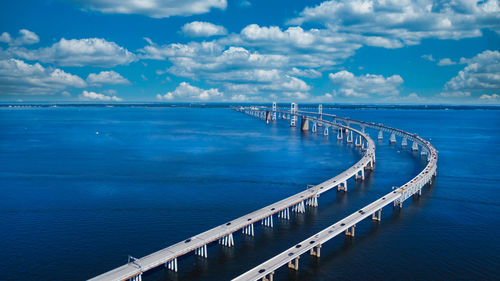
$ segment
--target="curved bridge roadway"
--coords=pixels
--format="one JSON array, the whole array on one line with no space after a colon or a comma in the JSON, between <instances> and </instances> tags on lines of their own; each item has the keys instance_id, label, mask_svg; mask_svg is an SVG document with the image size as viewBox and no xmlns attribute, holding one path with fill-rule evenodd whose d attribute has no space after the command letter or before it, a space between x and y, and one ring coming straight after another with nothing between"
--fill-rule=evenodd
<instances>
[{"instance_id":1,"label":"curved bridge roadway","mask_svg":"<svg viewBox=\"0 0 500 281\"><path fill-rule=\"evenodd\" d=\"M354 165L342 173L326 181L287 198L219 226L146 256L138 259L130 257L128 263L89 280L130 280L137 281L142 280L142 273L164 264L168 270L177 271L177 258L191 252L202 257L207 258L207 245L216 241L224 246L230 247L234 246L233 233L241 230L243 235L254 235L254 224L259 222L266 227L273 227L273 216L277 214L277 218L290 219L290 212L305 213L305 205L317 208L317 199L320 194L336 187L339 190L347 191L347 180L352 177L363 180L365 169L373 170L375 159L375 145L372 139L362 131L350 128L343 124L318 119L314 117L307 117L326 126L331 126L347 132L357 134L363 148L363 157ZM239 110L256 116L256 111L248 109Z\"/></svg>"},{"instance_id":2,"label":"curved bridge roadway","mask_svg":"<svg viewBox=\"0 0 500 281\"><path fill-rule=\"evenodd\" d=\"M300 254L301 255L309 251L311 255L319 257L320 253L321 245L340 234L344 233L350 236L354 236L355 228L357 223L370 216L375 220L380 221L382 208L392 203L396 206L402 207L402 202L414 194L421 194L421 189L427 184L432 184L432 176L436 176L437 162L437 152L430 142L414 134L380 124L378 124L355 120L322 113L321 106L318 113L305 112L296 110L284 111L277 111L275 105L273 110L266 112L276 112L280 114L288 114L289 118L293 119L297 117L301 117L303 121L310 120L313 122L322 122L322 116L332 117L334 125L339 121L344 122L348 126L353 124L358 125L363 129L367 127L379 130L379 139L382 138L382 132L387 132L391 133L391 142L395 142L395 135L403 137L403 145L406 145L406 140L413 141L412 150L418 150L418 145L421 146L423 154L427 154L427 165L418 175L402 186L384 196L316 234L293 246L287 250L237 277L232 281L255 280L272 281L275 270L287 263L290 269L298 270ZM317 116L312 118L311 114ZM313 123L313 128L317 125Z\"/></svg>"}]
</instances>

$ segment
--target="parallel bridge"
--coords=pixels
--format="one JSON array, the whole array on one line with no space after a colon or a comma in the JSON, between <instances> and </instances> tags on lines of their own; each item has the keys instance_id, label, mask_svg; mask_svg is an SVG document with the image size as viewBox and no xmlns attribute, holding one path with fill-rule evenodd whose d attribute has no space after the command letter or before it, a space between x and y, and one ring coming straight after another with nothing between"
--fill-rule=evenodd
<instances>
[{"instance_id":1,"label":"parallel bridge","mask_svg":"<svg viewBox=\"0 0 500 281\"><path fill-rule=\"evenodd\" d=\"M432 181L432 176L436 175L437 161L437 152L430 143L414 134L379 124L365 122L323 113L321 104L318 113L299 111L297 105L293 103L290 110L278 110L275 102L272 108L254 107L240 107L234 109L265 120L268 122L280 119L290 120L290 125L295 127L300 117L302 130L309 130L309 122L312 122L311 131L316 134L321 127L325 135L336 132L338 140L343 140L345 134L346 143L353 143L362 149L363 156L359 161L342 173L328 180L282 200L201 233L139 259L129 257L129 262L119 267L95 277L89 280L128 280L137 281L142 280L142 274L147 271L156 267L164 265L167 270L178 271L177 258L187 254L192 253L203 258L207 258L207 246L216 242L223 246L230 247L234 246L233 233L240 231L244 235L254 236L254 224L259 222L265 227L273 227L273 217L287 220L292 218L290 213L302 213L306 211L306 206L313 208L318 206L318 198L322 193L335 188L339 191L347 192L347 181L351 178L358 180L365 180L365 170L373 170L375 161L375 143L365 131L365 127L379 130L378 139L383 138L383 131L391 134L391 142L396 142L395 135L402 137L404 147L408 140L413 142L412 150L418 150L420 145L423 153L427 155L428 164L424 170L409 182L358 211L238 277L233 280L272 280L275 270L287 263L290 268L298 270L298 258L309 250L311 254L319 257L321 245L341 233L354 236L355 225L369 216L376 220L380 220L380 213L382 208L392 203L396 207L402 207L402 202L414 194L420 194L423 186ZM359 129L352 128L351 125L358 125ZM332 118L331 122L323 118Z\"/></svg>"},{"instance_id":2,"label":"parallel bridge","mask_svg":"<svg viewBox=\"0 0 500 281\"><path fill-rule=\"evenodd\" d=\"M177 271L178 267L177 258L191 252L200 257L207 258L207 246L215 242L227 247L234 246L233 233L240 231L244 235L254 236L254 224L259 222L266 227L274 227L273 218L291 219L290 213L304 213L307 207L318 207L318 197L323 193L333 188L337 188L337 190L347 192L347 180L353 177L357 180L365 180L365 170L373 170L375 159L375 143L367 134L359 130L350 128L345 125L324 121L325 124L356 133L363 147L363 156L358 162L342 173L328 180L282 200L194 236L141 258L129 258L129 262L119 267L95 277L89 280L131 280L135 281L142 280L142 274L147 271L156 267L164 265L169 270Z\"/></svg>"},{"instance_id":3,"label":"parallel bridge","mask_svg":"<svg viewBox=\"0 0 500 281\"><path fill-rule=\"evenodd\" d=\"M418 175L402 186L375 201L314 235L299 243L232 280L239 281L255 280L272 281L275 270L287 264L290 269L295 270L299 270L299 259L301 255L308 252L313 256L319 257L322 244L343 233L348 236L354 236L356 224L371 216L372 220L380 221L382 208L392 203L394 207L402 208L402 203L408 198L413 195L420 195L423 187L432 183L432 177L436 176L437 164L437 152L430 142L414 134L379 124L372 123L350 119L322 113L322 108L320 105L318 113L298 111L296 105L292 105L290 112L292 116L287 117L288 112L279 112L274 105L271 111L273 115L266 114L267 117L276 118L275 112L279 113L278 117L285 119L294 119L293 113L295 108L296 116L301 118L302 129L309 126L305 123L310 120L314 123L313 128L321 122L325 122L322 117L328 117L333 118L332 122L336 125L338 121L343 122L348 126L357 125L363 129L368 128L379 130L378 138L383 139L383 132L387 132L391 134L390 143L396 142L396 135L403 137L402 146L407 146L407 139L413 142L412 150L417 151L420 145L422 150L422 155L427 155L427 165ZM292 127L296 122L291 122ZM339 131L339 136L343 132Z\"/></svg>"}]
</instances>

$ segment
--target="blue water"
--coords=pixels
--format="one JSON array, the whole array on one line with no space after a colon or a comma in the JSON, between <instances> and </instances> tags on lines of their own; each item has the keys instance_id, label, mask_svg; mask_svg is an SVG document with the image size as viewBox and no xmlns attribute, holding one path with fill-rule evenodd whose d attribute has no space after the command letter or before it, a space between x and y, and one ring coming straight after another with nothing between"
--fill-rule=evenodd
<instances>
[{"instance_id":1,"label":"blue water","mask_svg":"<svg viewBox=\"0 0 500 281\"><path fill-rule=\"evenodd\" d=\"M317 184L345 170L360 158L359 150L321 135L303 134L283 121L267 125L261 120L223 108L100 107L14 108L2 107L0 111L0 280L81 280L92 277L125 263L128 255L140 257L303 190L309 184ZM381 123L414 132L431 141L439 151L438 176L432 188L426 188L421 198L407 200L401 212L385 207L380 225L367 220L357 226L355 239L339 236L324 245L320 260L303 255L298 273L284 267L276 271L275 280L498 280L500 275L500 110L337 109L329 112L342 116ZM206 261L190 255L179 259L179 272L174 274L160 268L145 275L143 280L229 280L364 206L414 177L425 165L425 160L405 149L389 145L387 136L378 144L376 169L361 183L349 182L349 193L327 192L321 196L318 207L287 222L277 222L273 230L258 227L254 238L235 236L236 247L229 249L211 244ZM377 132L369 131L374 138Z\"/></svg>"}]
</instances>

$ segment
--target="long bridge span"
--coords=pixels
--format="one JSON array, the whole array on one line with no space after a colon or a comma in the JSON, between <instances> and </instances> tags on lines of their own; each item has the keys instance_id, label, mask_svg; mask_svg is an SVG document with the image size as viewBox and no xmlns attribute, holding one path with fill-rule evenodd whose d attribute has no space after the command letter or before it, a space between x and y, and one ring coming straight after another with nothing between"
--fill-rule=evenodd
<instances>
[{"instance_id":1,"label":"long bridge span","mask_svg":"<svg viewBox=\"0 0 500 281\"><path fill-rule=\"evenodd\" d=\"M301 255L308 251L313 255L319 256L321 245L344 231L349 235L353 236L356 223L371 215L373 219L380 219L380 212L383 207L392 203L396 206L402 208L402 202L414 194L420 194L424 185L432 181L432 176L436 175L437 161L437 152L430 143L414 134L379 124L365 122L323 113L321 104L317 112L299 111L297 105L293 103L290 110L280 110L274 102L272 108L258 107L240 107L234 109L265 120L269 123L278 119L290 120L290 126L296 126L300 117L301 123L301 129L305 131L310 129L315 134L321 129L325 135L336 133L338 140L343 140L345 135L346 143L353 143L362 149L362 158L352 166L340 174L315 186L310 187L303 191L255 211L235 219L141 258L130 257L126 264L104 273L88 280L124 280L141 281L143 273L156 267L164 265L167 270L178 271L177 259L184 255L192 253L203 258L207 258L207 246L217 243L227 247L234 247L233 233L240 232L244 235L254 236L254 224L261 222L261 226L273 228L273 217L287 220L291 219L291 213L302 213L306 211L306 206L311 208L318 207L318 197L323 193L332 189L347 192L347 181L351 178L358 180L365 180L365 170L373 170L375 161L375 143L365 131L365 127L379 130L378 140L383 137L383 132L389 132L391 136L390 141L395 142L395 135L403 137L403 147L408 140L413 142L412 150L418 150L420 145L423 154L427 155L428 164L422 172L409 182L353 214L275 257L241 275L233 280L272 280L274 270L288 263L289 267L298 270L298 260ZM357 125L359 130L350 126Z\"/></svg>"},{"instance_id":2,"label":"long bridge span","mask_svg":"<svg viewBox=\"0 0 500 281\"><path fill-rule=\"evenodd\" d=\"M365 127L379 130L378 139L383 139L383 132L391 133L390 142L396 143L396 135L402 137L402 147L407 146L407 140L413 141L412 150L417 151L421 148L421 155L427 155L427 165L418 175L405 184L339 221L293 246L272 258L233 279L233 281L240 281L255 280L272 281L275 270L284 265L293 270L299 270L299 260L301 255L308 252L313 256L319 257L321 246L333 238L344 233L348 236L354 236L356 224L369 217L373 220L380 221L382 208L392 203L394 207L402 208L402 202L413 195L421 195L422 188L426 185L432 183L432 178L437 175L437 152L430 142L414 134L398 129L378 124L355 120L322 113L321 105L317 113L313 112L298 111L296 105L292 104L291 111L278 111L274 103L273 108L269 110L258 108L257 112L255 107L247 111L250 114L262 117L267 120L279 118L291 120L291 126L295 126L298 117L301 117L301 129L304 130L309 127L308 122L313 122L313 129L320 125L324 125L323 117L333 118L332 123L344 122L349 128L352 124L360 126L364 132ZM342 129L338 129L338 139L342 139ZM265 114L257 113L265 110Z\"/></svg>"}]
</instances>

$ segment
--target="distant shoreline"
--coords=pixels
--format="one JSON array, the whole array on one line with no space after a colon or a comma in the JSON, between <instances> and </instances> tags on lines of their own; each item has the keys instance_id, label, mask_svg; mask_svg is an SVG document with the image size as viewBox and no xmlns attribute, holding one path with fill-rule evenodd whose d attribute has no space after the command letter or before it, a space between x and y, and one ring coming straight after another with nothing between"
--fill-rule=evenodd
<instances>
[{"instance_id":1,"label":"distant shoreline","mask_svg":"<svg viewBox=\"0 0 500 281\"><path fill-rule=\"evenodd\" d=\"M8 103L2 102L0 104L0 108L29 108L38 107L42 108L59 107L99 107L103 108L110 107L140 107L163 108L226 108L232 106L246 105L247 104L224 103L16 103ZM486 110L500 110L500 105L370 105L336 104L323 104L323 109L397 109L412 110L416 109L433 110L475 110L479 109ZM305 103L298 106L302 109L316 109L319 103ZM278 103L278 107L290 107L289 103ZM260 103L258 104L251 104L255 106L271 106L267 103Z\"/></svg>"}]
</instances>

